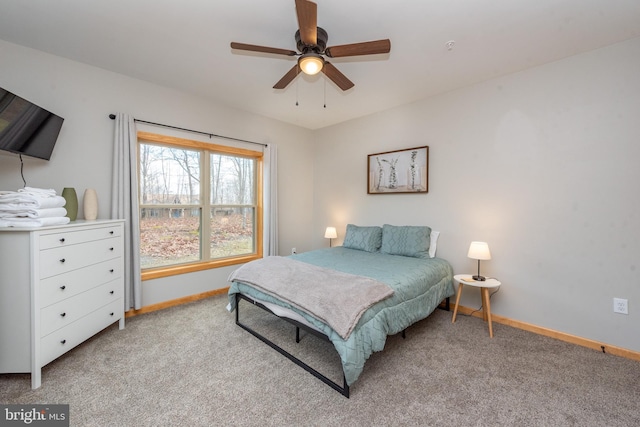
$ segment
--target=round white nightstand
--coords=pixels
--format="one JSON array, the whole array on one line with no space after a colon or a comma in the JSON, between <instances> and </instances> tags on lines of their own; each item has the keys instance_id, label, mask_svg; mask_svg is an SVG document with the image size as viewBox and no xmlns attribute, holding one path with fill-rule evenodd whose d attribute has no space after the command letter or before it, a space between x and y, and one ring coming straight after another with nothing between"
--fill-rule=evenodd
<instances>
[{"instance_id":1,"label":"round white nightstand","mask_svg":"<svg viewBox=\"0 0 640 427\"><path fill-rule=\"evenodd\" d=\"M472 279L472 274L461 274L454 276L454 280L458 283L458 288L452 322L455 323L460 299L464 285L472 286L480 288L481 292L483 312L483 319L488 322L490 337L493 338L492 322L491 317L490 305L489 288L498 288L502 283L496 279L488 278L484 281L476 281Z\"/></svg>"}]
</instances>

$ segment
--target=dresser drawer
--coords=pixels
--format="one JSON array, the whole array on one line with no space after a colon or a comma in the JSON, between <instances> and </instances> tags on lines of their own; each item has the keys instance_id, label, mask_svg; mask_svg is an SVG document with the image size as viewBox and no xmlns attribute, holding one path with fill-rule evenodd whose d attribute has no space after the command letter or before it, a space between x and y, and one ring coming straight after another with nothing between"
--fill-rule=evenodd
<instances>
[{"instance_id":1,"label":"dresser drawer","mask_svg":"<svg viewBox=\"0 0 640 427\"><path fill-rule=\"evenodd\" d=\"M69 230L62 232L58 232L50 234L42 234L39 239L40 249L49 249L67 246L114 237L119 237L122 233L122 227L118 225L111 225L113 226L95 228L80 230Z\"/></svg>"},{"instance_id":2,"label":"dresser drawer","mask_svg":"<svg viewBox=\"0 0 640 427\"><path fill-rule=\"evenodd\" d=\"M121 258L116 258L107 261L44 279L40 281L40 307L45 307L71 297L85 291L97 286L122 277L124 266Z\"/></svg>"},{"instance_id":3,"label":"dresser drawer","mask_svg":"<svg viewBox=\"0 0 640 427\"><path fill-rule=\"evenodd\" d=\"M111 259L122 257L123 248L122 239L117 237L80 244L40 251L40 278L45 278L64 273L83 267L105 261Z\"/></svg>"},{"instance_id":4,"label":"dresser drawer","mask_svg":"<svg viewBox=\"0 0 640 427\"><path fill-rule=\"evenodd\" d=\"M40 358L42 367L64 353L68 351L100 331L123 317L123 299L119 298L66 326L52 333L41 339L41 353Z\"/></svg>"},{"instance_id":5,"label":"dresser drawer","mask_svg":"<svg viewBox=\"0 0 640 427\"><path fill-rule=\"evenodd\" d=\"M57 303L41 309L41 338L74 322L95 310L113 301L122 299L123 295L123 288L121 279L113 281L86 291L72 297L63 300Z\"/></svg>"}]
</instances>

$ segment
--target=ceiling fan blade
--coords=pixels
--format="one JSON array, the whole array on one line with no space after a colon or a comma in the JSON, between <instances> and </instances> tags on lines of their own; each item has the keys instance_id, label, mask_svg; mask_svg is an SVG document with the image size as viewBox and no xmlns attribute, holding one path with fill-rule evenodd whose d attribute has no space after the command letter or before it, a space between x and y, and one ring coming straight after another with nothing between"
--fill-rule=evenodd
<instances>
[{"instance_id":1,"label":"ceiling fan blade","mask_svg":"<svg viewBox=\"0 0 640 427\"><path fill-rule=\"evenodd\" d=\"M325 53L328 57L335 58L340 57L364 55L388 53L390 52L391 44L389 39L380 40L335 46L325 48Z\"/></svg>"},{"instance_id":2,"label":"ceiling fan blade","mask_svg":"<svg viewBox=\"0 0 640 427\"><path fill-rule=\"evenodd\" d=\"M299 67L297 63L296 65L289 70L273 87L275 89L283 89L287 87L295 78L299 73Z\"/></svg>"},{"instance_id":3,"label":"ceiling fan blade","mask_svg":"<svg viewBox=\"0 0 640 427\"><path fill-rule=\"evenodd\" d=\"M300 38L304 44L313 46L317 44L317 4L307 0L295 0L296 10L300 33Z\"/></svg>"},{"instance_id":4,"label":"ceiling fan blade","mask_svg":"<svg viewBox=\"0 0 640 427\"><path fill-rule=\"evenodd\" d=\"M348 90L354 86L354 83L352 82L334 66L330 62L325 61L322 70L323 73L330 79L339 87L344 91Z\"/></svg>"},{"instance_id":5,"label":"ceiling fan blade","mask_svg":"<svg viewBox=\"0 0 640 427\"><path fill-rule=\"evenodd\" d=\"M297 55L297 52L292 50L283 49L268 47L254 45L234 42L231 42L230 46L233 49L235 49L256 52L269 53L289 56L293 56Z\"/></svg>"}]
</instances>

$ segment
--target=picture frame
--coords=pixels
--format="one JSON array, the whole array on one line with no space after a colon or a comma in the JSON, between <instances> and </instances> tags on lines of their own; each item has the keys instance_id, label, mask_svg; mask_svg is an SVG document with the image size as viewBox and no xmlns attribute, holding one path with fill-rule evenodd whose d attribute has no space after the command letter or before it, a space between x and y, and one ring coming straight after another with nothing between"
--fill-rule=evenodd
<instances>
[{"instance_id":1,"label":"picture frame","mask_svg":"<svg viewBox=\"0 0 640 427\"><path fill-rule=\"evenodd\" d=\"M428 145L405 149L371 154L367 155L367 170L368 174L367 185L367 194L373 194L423 193L428 193L428 169L429 149Z\"/></svg>"}]
</instances>

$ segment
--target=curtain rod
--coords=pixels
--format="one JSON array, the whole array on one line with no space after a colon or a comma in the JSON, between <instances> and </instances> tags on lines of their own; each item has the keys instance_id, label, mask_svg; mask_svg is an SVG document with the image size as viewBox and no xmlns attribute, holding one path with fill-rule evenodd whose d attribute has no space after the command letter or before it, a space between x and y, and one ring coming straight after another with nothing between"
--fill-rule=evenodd
<instances>
[{"instance_id":1,"label":"curtain rod","mask_svg":"<svg viewBox=\"0 0 640 427\"><path fill-rule=\"evenodd\" d=\"M205 132L189 129L158 123L141 120L133 118L136 123L137 122L153 125L163 127L185 131L209 136L210 137L216 137L231 140L248 143L259 145L266 147L269 145L252 141L236 138L219 135L207 132ZM110 114L109 117L110 119L115 120L116 116L115 114Z\"/></svg>"}]
</instances>

